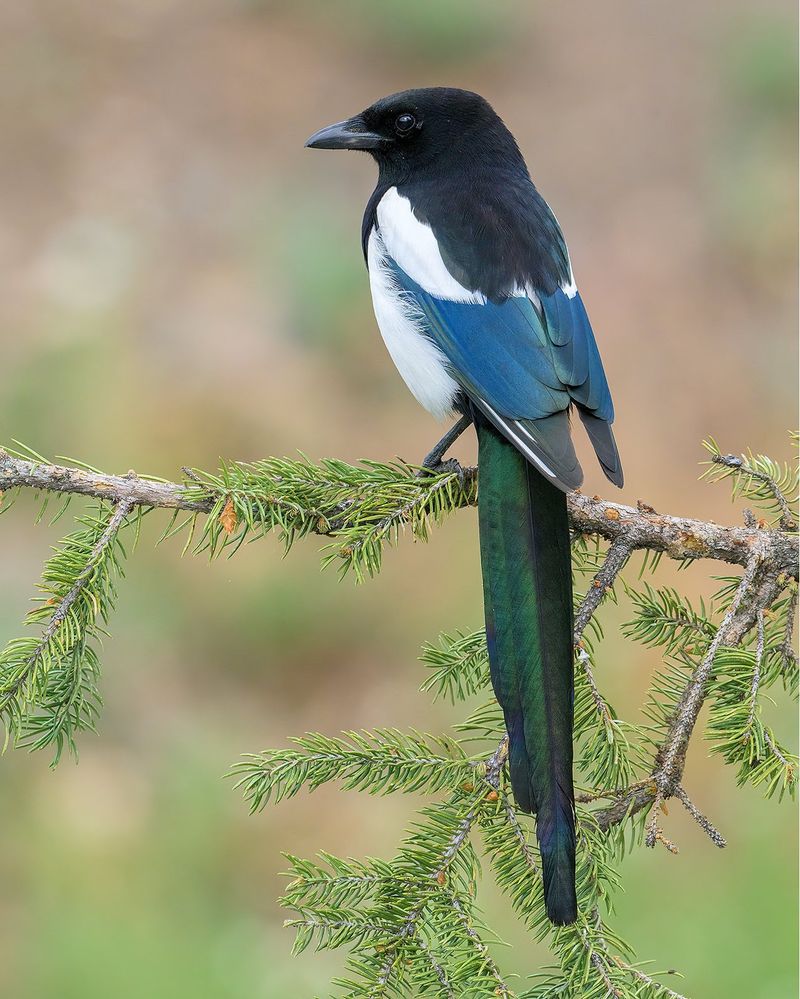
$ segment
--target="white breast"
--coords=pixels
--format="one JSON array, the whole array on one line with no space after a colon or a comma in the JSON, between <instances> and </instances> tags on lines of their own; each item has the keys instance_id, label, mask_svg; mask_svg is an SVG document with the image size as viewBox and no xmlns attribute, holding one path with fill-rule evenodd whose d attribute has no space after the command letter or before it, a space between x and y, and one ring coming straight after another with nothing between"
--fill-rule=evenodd
<instances>
[{"instance_id":1,"label":"white breast","mask_svg":"<svg viewBox=\"0 0 800 999\"><path fill-rule=\"evenodd\" d=\"M438 419L442 419L451 411L459 387L447 370L445 356L423 331L420 315L412 300L399 289L386 262L386 249L382 238L383 232L373 228L368 241L368 267L374 312L385 344L399 372L411 392L422 406ZM422 283L401 264L406 273L424 287Z\"/></svg>"}]
</instances>

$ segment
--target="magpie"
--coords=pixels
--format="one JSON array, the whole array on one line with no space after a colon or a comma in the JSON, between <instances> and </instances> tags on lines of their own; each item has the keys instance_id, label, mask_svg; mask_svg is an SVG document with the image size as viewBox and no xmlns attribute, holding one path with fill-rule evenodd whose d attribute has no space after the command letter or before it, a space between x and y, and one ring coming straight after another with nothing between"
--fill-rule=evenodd
<instances>
[{"instance_id":1,"label":"magpie","mask_svg":"<svg viewBox=\"0 0 800 999\"><path fill-rule=\"evenodd\" d=\"M565 925L577 919L573 770L573 604L566 492L580 486L583 476L570 435L569 413L578 413L606 476L619 487L624 477L612 429L614 408L594 335L573 275L569 253L559 223L533 183L514 137L485 98L453 87L407 90L381 99L357 115L317 131L305 144L311 148L366 150L378 164L378 181L363 216L362 241L376 319L388 351L413 396L437 418L458 414L460 419L424 462L434 467L461 430L474 423L478 441L478 516L487 641L492 684L506 721L510 783L519 809L535 814L547 915L554 924Z\"/></svg>"}]
</instances>

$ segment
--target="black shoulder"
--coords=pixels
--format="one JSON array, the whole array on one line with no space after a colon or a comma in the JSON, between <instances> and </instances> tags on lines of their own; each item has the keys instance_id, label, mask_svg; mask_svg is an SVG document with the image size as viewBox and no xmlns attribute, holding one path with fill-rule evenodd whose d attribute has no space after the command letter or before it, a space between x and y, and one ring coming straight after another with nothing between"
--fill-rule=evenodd
<instances>
[{"instance_id":1,"label":"black shoulder","mask_svg":"<svg viewBox=\"0 0 800 999\"><path fill-rule=\"evenodd\" d=\"M562 285L570 283L571 275L566 243L555 217L527 174L514 171L503 172L496 169L481 175L472 175L463 184L454 179L398 184L398 191L409 198L416 216L432 228L447 268L457 281L469 290L482 293L491 301L503 300L519 287L531 287L544 296L552 294Z\"/></svg>"}]
</instances>

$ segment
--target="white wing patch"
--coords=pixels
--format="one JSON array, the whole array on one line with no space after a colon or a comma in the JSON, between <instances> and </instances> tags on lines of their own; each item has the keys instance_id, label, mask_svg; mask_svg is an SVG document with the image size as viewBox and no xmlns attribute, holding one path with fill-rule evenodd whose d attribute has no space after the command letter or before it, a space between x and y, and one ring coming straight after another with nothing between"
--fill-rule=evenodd
<instances>
[{"instance_id":1,"label":"white wing patch","mask_svg":"<svg viewBox=\"0 0 800 999\"><path fill-rule=\"evenodd\" d=\"M392 187L383 196L376 209L378 226L386 251L406 274L429 294L441 299L485 305L486 297L478 292L473 292L463 287L449 272L443 260L435 235L430 227L417 219L413 212L410 201Z\"/></svg>"},{"instance_id":2,"label":"white wing patch","mask_svg":"<svg viewBox=\"0 0 800 999\"><path fill-rule=\"evenodd\" d=\"M560 287L568 299L572 299L577 293L577 287L570 263L570 283L563 283ZM568 259L569 261L569 254Z\"/></svg>"},{"instance_id":3,"label":"white wing patch","mask_svg":"<svg viewBox=\"0 0 800 999\"><path fill-rule=\"evenodd\" d=\"M409 199L399 194L396 188L392 186L383 196L376 209L378 227L386 251L409 277L429 294L441 299L481 305L486 304L486 298L482 293L471 291L460 284L448 270L444 262L435 236L431 228L415 217ZM539 298L533 286L515 286L510 297L528 297L537 309L541 307ZM577 290L571 277L571 284L562 286L568 297L573 297Z\"/></svg>"},{"instance_id":4,"label":"white wing patch","mask_svg":"<svg viewBox=\"0 0 800 999\"><path fill-rule=\"evenodd\" d=\"M412 300L399 289L386 261L387 251L382 238L383 233L373 228L369 238L367 260L374 311L383 340L400 374L417 401L437 419L443 419L451 412L459 387L448 371L445 355L424 332L421 315ZM418 284L425 287L392 253L391 255Z\"/></svg>"}]
</instances>

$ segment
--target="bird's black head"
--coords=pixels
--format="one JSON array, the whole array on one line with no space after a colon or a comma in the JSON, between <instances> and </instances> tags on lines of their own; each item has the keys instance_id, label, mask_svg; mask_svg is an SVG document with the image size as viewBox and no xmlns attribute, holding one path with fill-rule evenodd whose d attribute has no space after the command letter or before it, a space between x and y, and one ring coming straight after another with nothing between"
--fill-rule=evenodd
<instances>
[{"instance_id":1,"label":"bird's black head","mask_svg":"<svg viewBox=\"0 0 800 999\"><path fill-rule=\"evenodd\" d=\"M307 140L306 146L325 149L351 149L368 151L376 160L382 172L396 176L435 162L443 157L468 162L486 156L521 163L521 156L512 135L486 100L477 94L454 88L423 88L404 91L381 99L359 114L318 131Z\"/></svg>"}]
</instances>

